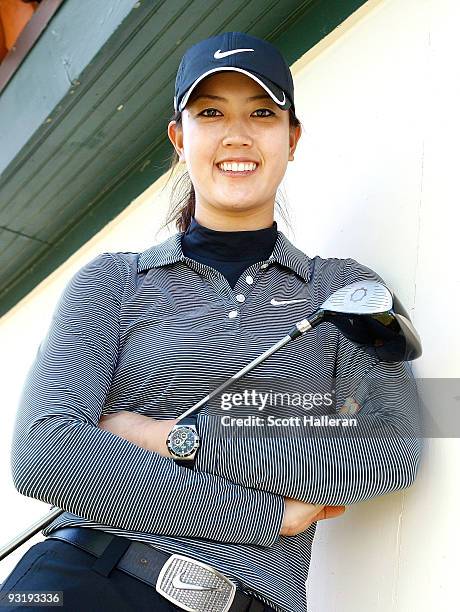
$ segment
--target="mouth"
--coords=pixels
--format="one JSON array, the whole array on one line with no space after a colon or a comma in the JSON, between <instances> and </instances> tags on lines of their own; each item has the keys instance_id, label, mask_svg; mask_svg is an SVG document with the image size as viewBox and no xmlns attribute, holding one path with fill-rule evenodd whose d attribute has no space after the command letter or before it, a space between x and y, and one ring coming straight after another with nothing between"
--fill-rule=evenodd
<instances>
[{"instance_id":1,"label":"mouth","mask_svg":"<svg viewBox=\"0 0 460 612\"><path fill-rule=\"evenodd\" d=\"M215 164L220 174L231 178L235 178L247 176L255 174L258 170L259 164L255 162L222 162L224 163Z\"/></svg>"}]
</instances>

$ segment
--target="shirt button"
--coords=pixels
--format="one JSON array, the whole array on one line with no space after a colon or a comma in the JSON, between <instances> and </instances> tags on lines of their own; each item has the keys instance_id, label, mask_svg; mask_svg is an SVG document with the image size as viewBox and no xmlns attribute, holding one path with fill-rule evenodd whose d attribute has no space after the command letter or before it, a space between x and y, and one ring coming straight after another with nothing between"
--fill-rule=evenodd
<instances>
[{"instance_id":1,"label":"shirt button","mask_svg":"<svg viewBox=\"0 0 460 612\"><path fill-rule=\"evenodd\" d=\"M267 263L265 263L260 266L261 269L265 269L269 267L268 266L269 264Z\"/></svg>"},{"instance_id":2,"label":"shirt button","mask_svg":"<svg viewBox=\"0 0 460 612\"><path fill-rule=\"evenodd\" d=\"M237 295L236 296L236 300L241 303L245 301L245 296L243 294L239 294Z\"/></svg>"},{"instance_id":3,"label":"shirt button","mask_svg":"<svg viewBox=\"0 0 460 612\"><path fill-rule=\"evenodd\" d=\"M254 281L253 277L251 276L247 276L246 279L245 279L248 284L252 284Z\"/></svg>"},{"instance_id":4,"label":"shirt button","mask_svg":"<svg viewBox=\"0 0 460 612\"><path fill-rule=\"evenodd\" d=\"M237 310L233 310L229 312L228 315L229 318L236 318L234 317L238 316L238 312Z\"/></svg>"}]
</instances>

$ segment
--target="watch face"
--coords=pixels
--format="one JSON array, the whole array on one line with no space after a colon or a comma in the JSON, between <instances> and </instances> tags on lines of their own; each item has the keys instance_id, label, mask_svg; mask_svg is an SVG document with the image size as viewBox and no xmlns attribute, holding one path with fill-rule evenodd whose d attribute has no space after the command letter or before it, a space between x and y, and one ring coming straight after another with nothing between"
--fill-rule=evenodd
<instances>
[{"instance_id":1,"label":"watch face","mask_svg":"<svg viewBox=\"0 0 460 612\"><path fill-rule=\"evenodd\" d=\"M186 457L190 455L198 448L199 440L197 433L192 428L185 426L181 426L171 432L167 440L167 444L172 454L178 457Z\"/></svg>"}]
</instances>

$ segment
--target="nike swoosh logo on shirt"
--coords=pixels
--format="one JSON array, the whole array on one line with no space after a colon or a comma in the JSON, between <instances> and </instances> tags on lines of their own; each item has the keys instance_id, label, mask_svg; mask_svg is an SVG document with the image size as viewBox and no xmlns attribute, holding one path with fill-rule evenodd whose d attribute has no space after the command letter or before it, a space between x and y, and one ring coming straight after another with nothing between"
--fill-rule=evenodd
<instances>
[{"instance_id":1,"label":"nike swoosh logo on shirt","mask_svg":"<svg viewBox=\"0 0 460 612\"><path fill-rule=\"evenodd\" d=\"M303 299L299 299L287 300L279 301L275 298L272 298L271 302L270 303L275 306L282 305L284 305L308 301L308 298Z\"/></svg>"},{"instance_id":2,"label":"nike swoosh logo on shirt","mask_svg":"<svg viewBox=\"0 0 460 612\"><path fill-rule=\"evenodd\" d=\"M252 51L254 51L254 49L237 49L226 51L221 51L219 48L214 54L214 58L219 59L237 53Z\"/></svg>"},{"instance_id":3,"label":"nike swoosh logo on shirt","mask_svg":"<svg viewBox=\"0 0 460 612\"><path fill-rule=\"evenodd\" d=\"M183 582L182 579L183 574L178 576L174 576L172 583L173 588L188 590L203 591L221 590L221 587L207 587L199 585Z\"/></svg>"}]
</instances>

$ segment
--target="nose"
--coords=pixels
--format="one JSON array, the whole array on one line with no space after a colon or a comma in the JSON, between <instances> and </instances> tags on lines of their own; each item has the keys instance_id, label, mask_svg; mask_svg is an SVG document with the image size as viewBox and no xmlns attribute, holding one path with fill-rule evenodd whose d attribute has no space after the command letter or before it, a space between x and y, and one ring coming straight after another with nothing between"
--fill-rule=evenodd
<instances>
[{"instance_id":1,"label":"nose","mask_svg":"<svg viewBox=\"0 0 460 612\"><path fill-rule=\"evenodd\" d=\"M244 121L234 121L230 124L229 124L222 142L223 146L252 146L253 140Z\"/></svg>"}]
</instances>

